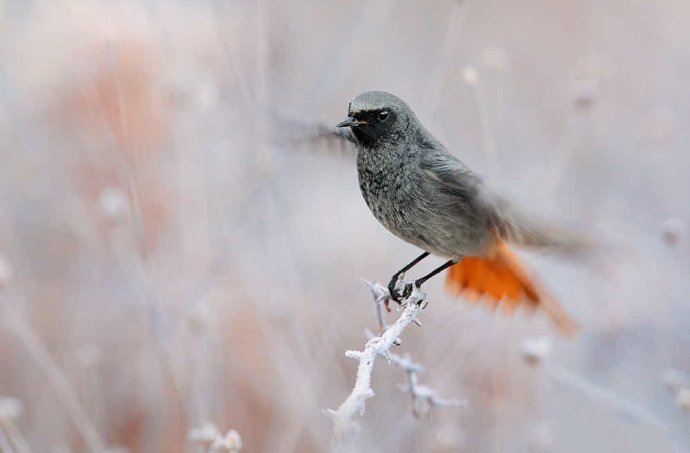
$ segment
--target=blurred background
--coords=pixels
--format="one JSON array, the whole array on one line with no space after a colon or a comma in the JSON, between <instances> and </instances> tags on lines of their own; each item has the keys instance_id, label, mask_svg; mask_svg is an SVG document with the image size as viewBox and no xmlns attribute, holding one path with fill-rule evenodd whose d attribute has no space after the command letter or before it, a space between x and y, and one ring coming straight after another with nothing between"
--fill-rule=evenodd
<instances>
[{"instance_id":1,"label":"blurred background","mask_svg":"<svg viewBox=\"0 0 690 453\"><path fill-rule=\"evenodd\" d=\"M340 1L230 1L137 0L120 2L0 0L0 450L24 452L202 452L204 447L188 439L191 430L207 423L240 432L244 452L316 452L338 450L365 452L655 452L690 451L690 247L687 228L690 217L690 90L690 3L683 1L596 0ZM359 193L352 149L334 140L282 140L312 121L332 125L344 118L350 98L370 88L391 91L409 102L425 125L455 154L513 202L542 217L579 228L620 247L592 261L520 253L582 327L575 339L557 337L542 314L519 313L512 318L445 295L439 278L426 286L430 304L422 314L423 328L409 327L395 353L409 355L426 368L419 380L445 396L468 400L466 408L435 407L414 417L409 396L400 390L405 372L379 359L372 378L376 396L368 401L359 435L343 446L332 443L332 422L321 410L338 407L352 388L357 363L343 355L345 350L363 348L366 329L377 329L372 297L361 279L385 282L420 251L390 235L373 219ZM434 257L414 271L417 276L442 263Z\"/></svg>"}]
</instances>

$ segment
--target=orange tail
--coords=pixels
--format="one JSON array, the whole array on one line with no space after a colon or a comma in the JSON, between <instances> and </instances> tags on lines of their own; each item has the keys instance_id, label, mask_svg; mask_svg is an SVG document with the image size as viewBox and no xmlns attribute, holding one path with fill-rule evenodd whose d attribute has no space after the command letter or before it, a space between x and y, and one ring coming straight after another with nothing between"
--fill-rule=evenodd
<instances>
[{"instance_id":1,"label":"orange tail","mask_svg":"<svg viewBox=\"0 0 690 453\"><path fill-rule=\"evenodd\" d=\"M576 330L576 324L560 305L550 298L542 291L537 291L534 285L526 275L520 262L503 241L500 241L489 257L467 256L450 268L446 278L446 287L449 292L456 295L464 294L475 300L482 296L488 296L495 307L503 300L502 306L507 313L512 313L519 304L524 301L534 308L542 307L560 332L571 336Z\"/></svg>"}]
</instances>

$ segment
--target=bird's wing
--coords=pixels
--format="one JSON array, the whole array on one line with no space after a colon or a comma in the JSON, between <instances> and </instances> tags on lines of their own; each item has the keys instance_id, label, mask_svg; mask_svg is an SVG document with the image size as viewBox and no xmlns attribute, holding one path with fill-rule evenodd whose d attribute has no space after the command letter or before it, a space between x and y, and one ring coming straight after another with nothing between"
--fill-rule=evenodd
<instances>
[{"instance_id":1,"label":"bird's wing","mask_svg":"<svg viewBox=\"0 0 690 453\"><path fill-rule=\"evenodd\" d=\"M345 128L338 128L331 126L326 125L322 123L316 123L314 126L315 136L319 137L343 140L350 143L349 144L357 146L358 143L356 138L349 127Z\"/></svg>"},{"instance_id":2,"label":"bird's wing","mask_svg":"<svg viewBox=\"0 0 690 453\"><path fill-rule=\"evenodd\" d=\"M356 155L357 147L357 141L350 128L338 128L316 121L311 121L302 119L297 115L289 115L284 112L272 110L273 134L273 142L277 144L300 145L319 144L324 143L328 145L333 145L328 147L329 151L338 149L342 154Z\"/></svg>"},{"instance_id":3,"label":"bird's wing","mask_svg":"<svg viewBox=\"0 0 690 453\"><path fill-rule=\"evenodd\" d=\"M507 242L530 247L551 248L566 252L577 252L589 247L591 243L586 237L568 229L547 224L515 208L504 198L492 192L475 173L437 143L429 143L422 154L420 165L427 176L438 181L449 193L462 198L463 202L483 211L490 220L498 236Z\"/></svg>"},{"instance_id":4,"label":"bird's wing","mask_svg":"<svg viewBox=\"0 0 690 453\"><path fill-rule=\"evenodd\" d=\"M329 139L342 140L357 145L357 141L350 128L337 128L333 126L329 126L320 122L300 122L298 123L293 121L293 126L296 126L302 133L305 140L322 138Z\"/></svg>"}]
</instances>

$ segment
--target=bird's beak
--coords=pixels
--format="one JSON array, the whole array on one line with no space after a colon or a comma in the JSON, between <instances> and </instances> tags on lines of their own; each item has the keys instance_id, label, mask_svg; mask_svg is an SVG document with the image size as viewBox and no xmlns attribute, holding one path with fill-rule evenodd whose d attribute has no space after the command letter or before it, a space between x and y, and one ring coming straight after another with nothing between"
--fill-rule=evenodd
<instances>
[{"instance_id":1,"label":"bird's beak","mask_svg":"<svg viewBox=\"0 0 690 453\"><path fill-rule=\"evenodd\" d=\"M349 117L339 123L338 123L336 127L340 128L341 127L356 127L360 125L366 124L366 122L357 120L353 117Z\"/></svg>"}]
</instances>

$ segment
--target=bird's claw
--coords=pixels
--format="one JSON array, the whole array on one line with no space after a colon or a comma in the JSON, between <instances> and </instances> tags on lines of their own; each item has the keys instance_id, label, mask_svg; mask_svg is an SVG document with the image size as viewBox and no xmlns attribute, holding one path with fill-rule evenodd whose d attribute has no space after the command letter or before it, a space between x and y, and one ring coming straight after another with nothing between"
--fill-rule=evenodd
<instances>
[{"instance_id":1,"label":"bird's claw","mask_svg":"<svg viewBox=\"0 0 690 453\"><path fill-rule=\"evenodd\" d=\"M392 300L399 304L401 304L403 299L404 299L404 295L399 293L397 290L393 289L391 292L389 289L390 295L390 300Z\"/></svg>"},{"instance_id":2,"label":"bird's claw","mask_svg":"<svg viewBox=\"0 0 690 453\"><path fill-rule=\"evenodd\" d=\"M416 283L406 283L401 293L395 289L391 292L391 299L395 301L400 304L406 299L407 299L412 295L414 288L418 288L420 287Z\"/></svg>"},{"instance_id":3,"label":"bird's claw","mask_svg":"<svg viewBox=\"0 0 690 453\"><path fill-rule=\"evenodd\" d=\"M411 283L407 283L404 288L403 290L402 297L403 299L407 299L412 293L413 289L413 284Z\"/></svg>"},{"instance_id":4,"label":"bird's claw","mask_svg":"<svg viewBox=\"0 0 690 453\"><path fill-rule=\"evenodd\" d=\"M389 283L388 288L390 296L390 299L400 304L404 298L404 295L399 292L396 288L398 285L398 283L402 277L402 275L398 274L394 275Z\"/></svg>"},{"instance_id":5,"label":"bird's claw","mask_svg":"<svg viewBox=\"0 0 690 453\"><path fill-rule=\"evenodd\" d=\"M402 293L397 287L402 286L403 282L404 274L403 274L393 276L388 286L389 294L389 299L401 304L412 295L414 288L418 289L421 287L422 281L418 280L413 282L405 283L402 289ZM389 305L386 305L387 310Z\"/></svg>"}]
</instances>

